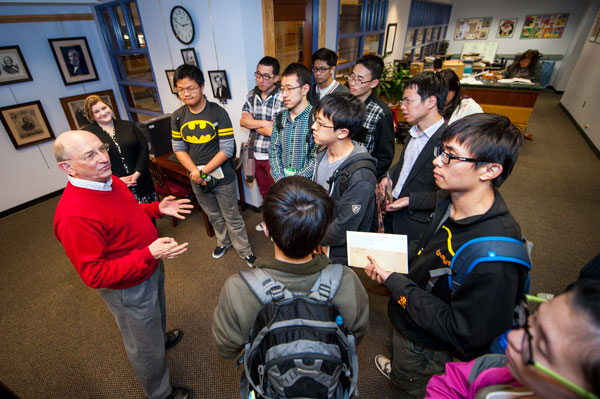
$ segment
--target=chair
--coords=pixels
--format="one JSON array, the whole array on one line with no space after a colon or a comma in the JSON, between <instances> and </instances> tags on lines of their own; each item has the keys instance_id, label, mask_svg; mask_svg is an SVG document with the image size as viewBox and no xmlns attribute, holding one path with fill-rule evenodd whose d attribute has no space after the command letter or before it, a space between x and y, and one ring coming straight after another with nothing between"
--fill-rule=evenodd
<instances>
[{"instance_id":1,"label":"chair","mask_svg":"<svg viewBox=\"0 0 600 399\"><path fill-rule=\"evenodd\" d=\"M155 189L158 195L163 198L171 195L177 198L192 196L193 198L193 192L190 186L185 185L168 178L154 159L150 158L148 164L150 173L155 186ZM173 217L172 218L173 227L177 226L177 218Z\"/></svg>"}]
</instances>

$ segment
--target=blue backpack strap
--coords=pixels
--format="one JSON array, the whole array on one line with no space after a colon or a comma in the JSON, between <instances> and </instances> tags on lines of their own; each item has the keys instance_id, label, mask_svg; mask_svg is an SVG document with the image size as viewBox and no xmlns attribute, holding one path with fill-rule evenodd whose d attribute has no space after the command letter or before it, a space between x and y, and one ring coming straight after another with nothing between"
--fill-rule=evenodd
<instances>
[{"instance_id":1,"label":"blue backpack strap","mask_svg":"<svg viewBox=\"0 0 600 399\"><path fill-rule=\"evenodd\" d=\"M451 292L464 283L467 275L479 264L483 262L506 262L518 264L531 271L531 261L526 247L523 241L509 237L495 236L490 236L486 237L482 237L471 240L462 245L453 257L450 267L452 273L448 275L448 281Z\"/></svg>"},{"instance_id":2,"label":"blue backpack strap","mask_svg":"<svg viewBox=\"0 0 600 399\"><path fill-rule=\"evenodd\" d=\"M286 289L285 285L274 279L265 271L259 268L247 270L238 272L240 276L263 305L272 301L278 301L292 298L291 293Z\"/></svg>"},{"instance_id":3,"label":"blue backpack strap","mask_svg":"<svg viewBox=\"0 0 600 399\"><path fill-rule=\"evenodd\" d=\"M344 267L340 264L330 264L321 271L319 276L311 289L311 293L310 297L324 302L332 300L336 293L341 283L342 277L343 279Z\"/></svg>"}]
</instances>

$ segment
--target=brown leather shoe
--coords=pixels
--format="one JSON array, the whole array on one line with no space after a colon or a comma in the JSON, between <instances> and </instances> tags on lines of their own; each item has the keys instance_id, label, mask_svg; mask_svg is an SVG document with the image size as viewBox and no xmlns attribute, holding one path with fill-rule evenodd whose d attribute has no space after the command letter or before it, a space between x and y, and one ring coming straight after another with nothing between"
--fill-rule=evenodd
<instances>
[{"instance_id":1,"label":"brown leather shoe","mask_svg":"<svg viewBox=\"0 0 600 399\"><path fill-rule=\"evenodd\" d=\"M367 287L367 291L375 295L382 296L391 296L391 292L385 285L381 285L374 282L371 282Z\"/></svg>"},{"instance_id":2,"label":"brown leather shoe","mask_svg":"<svg viewBox=\"0 0 600 399\"><path fill-rule=\"evenodd\" d=\"M173 387L171 394L166 398L169 399L192 399L193 397L193 391L190 390L192 389L181 387Z\"/></svg>"},{"instance_id":3,"label":"brown leather shoe","mask_svg":"<svg viewBox=\"0 0 600 399\"><path fill-rule=\"evenodd\" d=\"M533 135L529 133L524 133L524 138L528 140L533 140Z\"/></svg>"},{"instance_id":4,"label":"brown leather shoe","mask_svg":"<svg viewBox=\"0 0 600 399\"><path fill-rule=\"evenodd\" d=\"M179 329L175 329L166 333L165 348L167 350L175 346L181 339L183 335L183 331Z\"/></svg>"}]
</instances>

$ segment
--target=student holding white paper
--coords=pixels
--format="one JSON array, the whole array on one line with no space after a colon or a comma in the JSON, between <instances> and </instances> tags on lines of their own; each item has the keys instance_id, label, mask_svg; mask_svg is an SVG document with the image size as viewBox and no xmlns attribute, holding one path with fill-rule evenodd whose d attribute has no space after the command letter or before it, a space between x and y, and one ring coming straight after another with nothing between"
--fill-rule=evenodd
<instances>
[{"instance_id":1,"label":"student holding white paper","mask_svg":"<svg viewBox=\"0 0 600 399\"><path fill-rule=\"evenodd\" d=\"M461 246L472 239L487 236L499 236L521 239L520 227L510 213L497 187L508 177L518 156L523 138L521 133L506 117L494 114L473 114L457 121L444 131L441 138L443 145L436 148L433 173L437 185L443 190L438 193L436 209L419 244L417 253L409 255L409 275L387 272L379 267L374 258L364 271L373 279L384 284L392 293L388 307L392 328L387 341L391 359L379 354L375 360L378 369L395 384L391 397L423 398L427 382L432 375L443 373L445 364L454 357L464 360L470 360L488 351L492 340L511 327L514 307L523 294L527 271L514 263L498 262L483 262L467 275L464 284L451 292L447 277L436 280L431 291L426 290L431 270L448 267Z\"/></svg>"}]
</instances>

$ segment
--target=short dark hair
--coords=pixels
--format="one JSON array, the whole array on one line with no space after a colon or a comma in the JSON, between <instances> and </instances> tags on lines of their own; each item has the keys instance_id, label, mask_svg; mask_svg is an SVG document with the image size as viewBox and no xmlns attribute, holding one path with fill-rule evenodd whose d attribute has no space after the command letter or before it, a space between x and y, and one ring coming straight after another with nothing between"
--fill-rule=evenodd
<instances>
[{"instance_id":1,"label":"short dark hair","mask_svg":"<svg viewBox=\"0 0 600 399\"><path fill-rule=\"evenodd\" d=\"M476 168L488 163L497 163L503 166L503 172L492 182L497 188L508 178L518 158L523 138L523 134L520 129L513 125L507 117L501 115L489 113L479 113L466 116L454 122L441 135L442 144L455 140L469 150L471 157L486 161L476 163Z\"/></svg>"},{"instance_id":2,"label":"short dark hair","mask_svg":"<svg viewBox=\"0 0 600 399\"><path fill-rule=\"evenodd\" d=\"M272 67L272 71L273 75L279 75L280 69L280 65L277 59L273 57L269 56L265 56L258 62L258 66L259 65L269 66Z\"/></svg>"},{"instance_id":3,"label":"short dark hair","mask_svg":"<svg viewBox=\"0 0 600 399\"><path fill-rule=\"evenodd\" d=\"M573 308L582 313L586 319L590 321L590 331L598 331L600 327L600 285L597 280L591 279L579 280L572 285L569 290L572 294L571 301ZM581 355L581 362L582 372L588 385L591 387L591 392L600 396L600 345L599 347L600 339L596 333L592 337L592 342L587 341L582 343L586 348L590 348L586 353ZM587 335L589 331L579 331ZM588 346L589 343L593 344Z\"/></svg>"},{"instance_id":4,"label":"short dark hair","mask_svg":"<svg viewBox=\"0 0 600 399\"><path fill-rule=\"evenodd\" d=\"M334 202L328 194L326 190L316 183L303 177L297 176L291 176L282 179L272 186L264 199L262 214L270 236L281 251L287 256L294 259L300 259L310 254L321 242L333 217Z\"/></svg>"},{"instance_id":5,"label":"short dark hair","mask_svg":"<svg viewBox=\"0 0 600 399\"><path fill-rule=\"evenodd\" d=\"M311 62L314 64L316 60L324 61L331 67L335 67L337 64L338 58L337 54L333 51L329 49L325 48L321 48L314 52L311 58Z\"/></svg>"},{"instance_id":6,"label":"short dark hair","mask_svg":"<svg viewBox=\"0 0 600 399\"><path fill-rule=\"evenodd\" d=\"M447 69L439 71L439 73L445 81L448 87L448 92L453 91L455 93L453 98L445 111L443 111L442 116L446 119L450 119L453 113L460 103L461 101L461 91L460 80L455 72L451 69ZM442 109L445 107L445 103L444 106Z\"/></svg>"},{"instance_id":7,"label":"short dark hair","mask_svg":"<svg viewBox=\"0 0 600 399\"><path fill-rule=\"evenodd\" d=\"M384 67L384 63L381 57L374 55L368 54L370 55L365 55L356 62L357 66L359 63L369 70L371 74L371 79L375 80L380 78L383 72Z\"/></svg>"},{"instance_id":8,"label":"short dark hair","mask_svg":"<svg viewBox=\"0 0 600 399\"><path fill-rule=\"evenodd\" d=\"M349 130L349 138L356 141L364 142L366 132L362 123L365 117L366 109L365 104L355 96L348 92L336 92L328 95L320 100L316 108L316 113L321 112L326 117L332 120L335 129L345 128Z\"/></svg>"},{"instance_id":9,"label":"short dark hair","mask_svg":"<svg viewBox=\"0 0 600 399\"><path fill-rule=\"evenodd\" d=\"M301 86L307 85L306 84L310 85L312 80L312 75L308 68L302 64L298 63L292 63L286 67L282 75L282 78L288 76L296 75L298 82Z\"/></svg>"},{"instance_id":10,"label":"short dark hair","mask_svg":"<svg viewBox=\"0 0 600 399\"><path fill-rule=\"evenodd\" d=\"M187 78L193 80L201 87L205 82L204 75L202 71L198 67L194 65L182 64L175 71L173 78L173 86L177 87L177 82L182 79Z\"/></svg>"},{"instance_id":11,"label":"short dark hair","mask_svg":"<svg viewBox=\"0 0 600 399\"><path fill-rule=\"evenodd\" d=\"M405 86L405 89L417 87L417 91L420 97L422 102L431 96L436 97L437 103L437 108L439 113L442 114L448 92L448 88L444 79L439 73L428 71L420 73L409 79Z\"/></svg>"}]
</instances>

